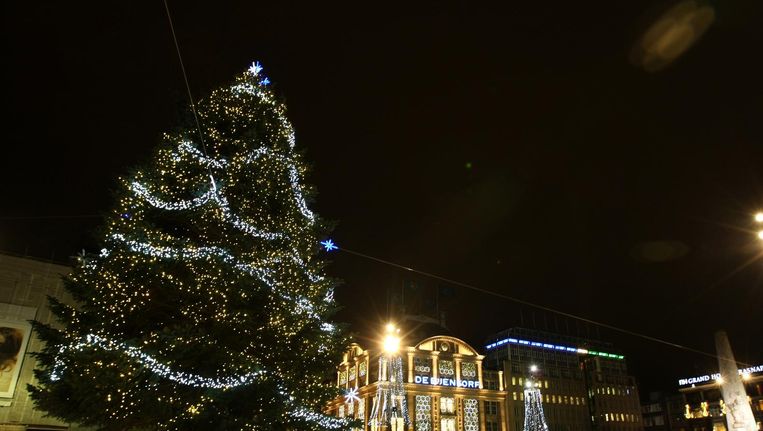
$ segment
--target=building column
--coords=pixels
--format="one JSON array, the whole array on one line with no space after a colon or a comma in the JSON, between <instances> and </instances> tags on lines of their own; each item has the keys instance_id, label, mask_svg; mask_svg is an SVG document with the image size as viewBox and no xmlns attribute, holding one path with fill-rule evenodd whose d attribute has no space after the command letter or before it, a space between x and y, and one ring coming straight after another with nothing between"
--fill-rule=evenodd
<instances>
[{"instance_id":1,"label":"building column","mask_svg":"<svg viewBox=\"0 0 763 431\"><path fill-rule=\"evenodd\" d=\"M408 427L408 431L414 431L414 425L416 410L415 400L415 396L409 392L410 393L407 393L408 400L408 404L409 416L411 420L409 425Z\"/></svg>"},{"instance_id":2,"label":"building column","mask_svg":"<svg viewBox=\"0 0 763 431\"><path fill-rule=\"evenodd\" d=\"M408 362L408 383L413 383L414 381L414 356L413 352L408 352L407 356Z\"/></svg>"},{"instance_id":3,"label":"building column","mask_svg":"<svg viewBox=\"0 0 763 431\"><path fill-rule=\"evenodd\" d=\"M437 379L438 377L438 356L436 355L432 355L432 378Z\"/></svg>"},{"instance_id":4,"label":"building column","mask_svg":"<svg viewBox=\"0 0 763 431\"><path fill-rule=\"evenodd\" d=\"M501 431L509 431L509 416L507 411L509 403L502 399L499 404L500 409L500 413Z\"/></svg>"},{"instance_id":5,"label":"building column","mask_svg":"<svg viewBox=\"0 0 763 431\"><path fill-rule=\"evenodd\" d=\"M461 373L461 358L454 358L455 376L456 381L457 387L460 387Z\"/></svg>"},{"instance_id":6,"label":"building column","mask_svg":"<svg viewBox=\"0 0 763 431\"><path fill-rule=\"evenodd\" d=\"M432 430L434 431L439 431L440 425L439 396L435 394L431 394L432 412L431 410Z\"/></svg>"},{"instance_id":7,"label":"building column","mask_svg":"<svg viewBox=\"0 0 763 431\"><path fill-rule=\"evenodd\" d=\"M478 376L477 374L480 389L484 389L483 383L482 364L482 360L480 359L476 361L477 366L477 370Z\"/></svg>"},{"instance_id":8,"label":"building column","mask_svg":"<svg viewBox=\"0 0 763 431\"><path fill-rule=\"evenodd\" d=\"M487 401L483 400L479 402L480 409L479 407L478 411L480 424L480 429L481 431L485 431L486 429L486 420L485 416L486 412L485 403L486 405Z\"/></svg>"}]
</instances>

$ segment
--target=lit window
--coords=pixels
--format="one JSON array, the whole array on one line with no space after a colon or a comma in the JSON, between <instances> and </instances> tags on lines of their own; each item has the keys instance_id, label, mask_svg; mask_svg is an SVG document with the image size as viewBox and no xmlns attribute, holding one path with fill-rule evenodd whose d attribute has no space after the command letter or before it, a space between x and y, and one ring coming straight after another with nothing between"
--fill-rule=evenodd
<instances>
[{"instance_id":1,"label":"lit window","mask_svg":"<svg viewBox=\"0 0 763 431\"><path fill-rule=\"evenodd\" d=\"M432 427L431 418L431 397L427 395L415 395L415 431L431 431Z\"/></svg>"},{"instance_id":2,"label":"lit window","mask_svg":"<svg viewBox=\"0 0 763 431\"><path fill-rule=\"evenodd\" d=\"M455 376L454 362L446 360L440 360L438 363L438 371L440 376Z\"/></svg>"},{"instance_id":3,"label":"lit window","mask_svg":"<svg viewBox=\"0 0 763 431\"><path fill-rule=\"evenodd\" d=\"M440 412L444 414L451 414L455 412L455 399L450 397L444 397L440 398Z\"/></svg>"},{"instance_id":4,"label":"lit window","mask_svg":"<svg viewBox=\"0 0 763 431\"><path fill-rule=\"evenodd\" d=\"M478 407L479 403L477 399L464 399L463 404L463 421L464 425L463 427L464 431L479 431L479 416Z\"/></svg>"}]
</instances>

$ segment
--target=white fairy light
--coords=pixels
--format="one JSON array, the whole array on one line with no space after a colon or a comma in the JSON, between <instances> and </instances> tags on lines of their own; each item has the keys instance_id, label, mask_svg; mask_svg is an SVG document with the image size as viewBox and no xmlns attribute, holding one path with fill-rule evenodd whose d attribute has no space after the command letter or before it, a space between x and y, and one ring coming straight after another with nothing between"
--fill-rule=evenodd
<instances>
[{"instance_id":1,"label":"white fairy light","mask_svg":"<svg viewBox=\"0 0 763 431\"><path fill-rule=\"evenodd\" d=\"M153 196L146 187L136 181L131 184L132 190L140 197L144 199L154 207L169 210L186 210L196 208L201 206L213 199L216 194L216 190L213 188L200 196L191 200L174 202L166 202Z\"/></svg>"},{"instance_id":2,"label":"white fairy light","mask_svg":"<svg viewBox=\"0 0 763 431\"><path fill-rule=\"evenodd\" d=\"M263 370L259 370L236 376L212 378L198 375L191 373L174 371L167 365L162 363L153 357L136 348L123 343L115 342L95 334L88 334L82 339L72 344L60 348L59 352L63 354L68 350L76 350L81 351L86 348L97 348L109 351L117 351L139 362L145 368L157 375L184 385L207 388L227 389L250 384L261 378L266 374ZM51 374L51 380L58 380L63 372L64 365L59 356Z\"/></svg>"}]
</instances>

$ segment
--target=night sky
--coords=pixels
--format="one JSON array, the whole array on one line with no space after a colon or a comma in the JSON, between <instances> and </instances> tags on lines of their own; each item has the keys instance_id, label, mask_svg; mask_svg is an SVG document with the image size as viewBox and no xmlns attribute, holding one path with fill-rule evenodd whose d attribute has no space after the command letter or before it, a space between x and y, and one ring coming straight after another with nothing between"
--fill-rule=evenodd
<instances>
[{"instance_id":1,"label":"night sky","mask_svg":"<svg viewBox=\"0 0 763 431\"><path fill-rule=\"evenodd\" d=\"M647 27L675 3L664 1L598 2L505 2L500 6L463 1L391 3L273 2L170 2L194 98L202 97L258 59L287 104L299 145L314 168L308 180L320 191L314 207L325 218L339 223L332 237L342 247L701 350L713 351L713 330L727 329L739 361L762 364L761 319L763 307L763 241L757 240L752 215L763 206L763 3L756 0L713 3L714 20L704 35L671 64L648 72L632 55ZM4 103L0 207L0 251L62 261L82 249L98 250L93 233L101 221L93 216L109 211L117 177L148 158L161 133L176 127L188 102L162 1L135 2L8 2L3 5ZM366 335L385 317L385 291L403 271L339 251L328 272L345 280L336 297L345 308L338 317ZM716 369L710 358L602 329L600 336L623 350L644 394L653 389L675 389L676 379ZM484 350L484 337L532 317L532 308L455 287L448 311L449 330Z\"/></svg>"}]
</instances>

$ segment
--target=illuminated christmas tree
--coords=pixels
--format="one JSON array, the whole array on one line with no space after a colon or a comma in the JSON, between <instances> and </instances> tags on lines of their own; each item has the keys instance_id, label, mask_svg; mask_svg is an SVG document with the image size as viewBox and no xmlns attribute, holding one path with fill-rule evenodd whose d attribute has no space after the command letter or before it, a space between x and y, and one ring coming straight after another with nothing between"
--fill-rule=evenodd
<instances>
[{"instance_id":1,"label":"illuminated christmas tree","mask_svg":"<svg viewBox=\"0 0 763 431\"><path fill-rule=\"evenodd\" d=\"M38 386L30 388L37 407L56 417L105 430L146 429L221 430L258 429L345 429L348 422L319 413L336 390L323 384L329 366L340 353L344 337L328 319L334 313L333 281L323 276L323 263L316 258L318 242L327 229L307 205L313 190L302 182L307 168L294 149L294 134L282 104L274 95L257 62L231 85L218 89L197 105L200 132L194 128L165 135L152 161L122 180L115 208L107 218L99 255L81 256L65 287L79 304L73 308L52 299L51 305L63 330L36 323L36 332L46 344L38 356Z\"/></svg>"},{"instance_id":2,"label":"illuminated christmas tree","mask_svg":"<svg viewBox=\"0 0 763 431\"><path fill-rule=\"evenodd\" d=\"M524 424L523 431L548 431L548 427L545 418L542 403L542 395L540 389L540 384L536 383L534 374L537 372L537 367L532 365L531 370L532 375L526 379L526 383L524 391Z\"/></svg>"}]
</instances>

